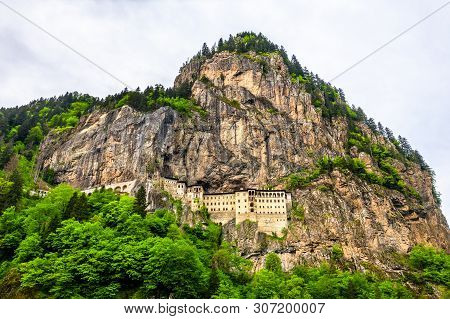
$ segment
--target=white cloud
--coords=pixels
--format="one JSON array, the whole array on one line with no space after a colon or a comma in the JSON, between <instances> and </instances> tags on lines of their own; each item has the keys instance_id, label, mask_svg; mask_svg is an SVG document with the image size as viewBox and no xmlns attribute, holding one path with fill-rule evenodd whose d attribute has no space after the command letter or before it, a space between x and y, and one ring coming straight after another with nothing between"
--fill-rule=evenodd
<instances>
[{"instance_id":1,"label":"white cloud","mask_svg":"<svg viewBox=\"0 0 450 319\"><path fill-rule=\"evenodd\" d=\"M115 1L5 1L25 15L77 49L125 82L134 87L158 83L170 86L182 63L199 49L204 41L211 44L219 38L245 30L265 33L272 41L285 46L290 54L295 53L302 64L326 80L332 77L442 4L442 1L310 1ZM343 88L349 101L363 108L368 115L409 139L436 171L439 189L443 194L443 211L450 217L450 169L448 164L450 156L450 127L447 123L449 98L450 71L448 31L450 27L450 5L407 34L335 81L335 85ZM51 96L74 90L102 97L121 90L122 86L5 8L0 5L0 106L22 105L35 98Z\"/></svg>"}]
</instances>

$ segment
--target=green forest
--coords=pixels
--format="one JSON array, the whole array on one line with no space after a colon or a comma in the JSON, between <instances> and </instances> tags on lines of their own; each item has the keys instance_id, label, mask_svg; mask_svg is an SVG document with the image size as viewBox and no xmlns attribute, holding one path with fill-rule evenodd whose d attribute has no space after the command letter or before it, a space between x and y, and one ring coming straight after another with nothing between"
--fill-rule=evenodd
<instances>
[{"instance_id":1,"label":"green forest","mask_svg":"<svg viewBox=\"0 0 450 319\"><path fill-rule=\"evenodd\" d=\"M40 145L48 134L63 134L77 126L82 117L98 109L112 110L128 105L140 112L151 112L161 107L171 107L187 119L196 115L205 118L209 114L191 99L191 83L186 83L175 89L157 85L131 91L127 89L101 99L76 92L57 97L35 100L24 106L0 109L0 298L304 298L419 298L431 296L437 288L443 297L449 298L450 276L450 258L448 254L429 247L417 246L407 255L392 255L404 270L402 277L390 278L373 265L367 265L365 272L356 272L343 256L341 247L337 245L330 249L328 261L319 266L299 265L287 273L282 271L280 258L275 254L269 253L263 268L256 271L252 262L240 256L232 244L223 240L221 227L209 220L205 212L190 212L198 215L203 221L190 227L180 219L180 203L173 200L170 207L146 214L142 196L135 198L101 189L88 197L68 185L58 183L56 173L50 168L45 168L36 176L35 165ZM262 57L274 52L281 55L291 74L291 80L310 93L314 105L327 122L339 117L344 117L350 127L347 145L372 154L380 174L369 172L359 160L348 157L321 157L313 167L291 174L285 178L286 187L293 190L306 186L321 175L336 169L349 171L367 182L399 191L407 197L420 201L420 194L406 183L390 163L392 159L414 163L435 176L418 151L412 149L407 140L366 116L361 108L348 105L343 92L327 83L301 65L295 56L289 58L284 48L274 44L261 34L245 32L221 40L210 48L206 44L192 60L205 61L217 52L230 51L249 59L248 52L255 52ZM392 150L374 142L358 128L364 122L375 135L383 136L395 146ZM31 191L39 188L50 189L46 198L33 196ZM439 193L433 188L436 204L440 202ZM266 66L262 58L258 60L263 70Z\"/></svg>"},{"instance_id":2,"label":"green forest","mask_svg":"<svg viewBox=\"0 0 450 319\"><path fill-rule=\"evenodd\" d=\"M0 219L0 297L5 298L402 298L425 297L437 286L447 298L450 276L450 260L448 255L428 247L416 246L408 256L397 256L398 261L407 269L403 278L389 279L375 268L364 273L347 270L348 266L340 247L336 245L330 252L330 260L319 267L298 266L288 272L283 272L279 257L273 253L267 254L264 268L254 272L252 262L240 256L230 243L223 241L220 226L207 219L191 227L180 222L180 202L174 201L171 209L160 209L148 214L144 212L142 199L116 194L109 190L98 190L88 197L67 185L61 184L51 190L46 198L21 197L16 205L3 210ZM411 283L420 288L410 289Z\"/></svg>"}]
</instances>

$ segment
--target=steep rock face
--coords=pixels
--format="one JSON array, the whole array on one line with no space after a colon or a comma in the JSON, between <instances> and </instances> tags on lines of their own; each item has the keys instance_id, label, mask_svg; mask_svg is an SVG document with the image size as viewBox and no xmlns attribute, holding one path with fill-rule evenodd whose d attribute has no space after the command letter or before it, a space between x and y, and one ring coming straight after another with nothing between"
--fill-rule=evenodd
<instances>
[{"instance_id":1,"label":"steep rock face","mask_svg":"<svg viewBox=\"0 0 450 319\"><path fill-rule=\"evenodd\" d=\"M262 187L268 184L283 187L280 178L305 167L311 167L321 155L345 155L348 127L345 118L337 117L332 120L324 120L319 112L311 103L310 95L291 81L287 69L279 55L258 56L254 54L241 55L222 52L201 63L195 60L184 67L175 81L175 88L186 82L192 83L192 98L208 112L206 116L182 116L167 106L150 113L141 113L126 107L107 112L99 110L82 119L78 127L69 132L49 135L42 145L38 163L38 167L52 167L57 173L58 180L83 188L136 179L143 182L154 170L159 170L164 176L181 178L190 184L200 182L210 191L228 191L248 187ZM416 188L423 198L423 204L407 198L399 192L368 184L351 175L336 171L321 178L310 186L294 192L294 199L305 208L304 220L293 220L285 240L272 240L253 235L254 240L245 239L236 227L226 228L224 234L246 253L274 250L280 253L285 267L289 268L301 260L316 262L328 258L331 247L336 243L342 244L344 255L360 266L363 261L374 260L384 264L382 256L385 251L405 252L417 243L426 243L449 249L449 231L445 219L435 203L431 191L431 177L414 164L406 166L397 160L395 165L405 181ZM373 165L370 156L352 149L352 156L361 158L369 167ZM373 135L362 123L361 128L379 144L389 143L381 137ZM329 191L318 190L317 185L327 185Z\"/></svg>"},{"instance_id":2,"label":"steep rock face","mask_svg":"<svg viewBox=\"0 0 450 319\"><path fill-rule=\"evenodd\" d=\"M152 113L143 114L126 107L106 113L98 111L83 119L75 130L60 136L50 135L42 146L39 164L44 167L50 166L57 171L59 179L80 187L107 184L113 181L124 181L131 178L144 179L147 174L146 168L149 164L161 169L166 176L176 176L185 180L189 183L202 182L214 190L226 190L250 186L255 187L264 185L295 170L312 164L315 159L311 154L343 154L346 137L346 123L341 120L325 124L310 102L308 94L289 82L286 68L279 56L275 54L270 60L270 69L264 73L259 64L247 58L222 52L203 65L198 76L194 74L184 76L207 79L207 83L197 80L192 87L192 97L209 112L206 118L195 117L191 118L182 117L169 108L162 108ZM197 68L185 67L190 71L197 72Z\"/></svg>"},{"instance_id":3,"label":"steep rock face","mask_svg":"<svg viewBox=\"0 0 450 319\"><path fill-rule=\"evenodd\" d=\"M289 269L301 262L319 265L322 261L331 258L333 245L338 245L342 248L345 259L349 260L356 269L364 269L366 263L374 264L387 271L393 271L397 265L391 261L393 252L406 253L416 243L426 243L448 249L448 226L441 212L436 207L425 211L421 205L404 202L402 194L394 190L389 190L377 185L371 185L335 170L329 175L323 176L309 186L295 192L293 196L304 209L304 219L292 217L287 234L283 239L266 236L255 241L249 241L248 238L257 238L257 234L251 226L243 225L237 228L233 225L225 225L224 234L226 239L235 242L244 255L250 255L256 262L254 267L259 268L263 266L264 254L268 251L275 251L280 255L284 268Z\"/></svg>"}]
</instances>

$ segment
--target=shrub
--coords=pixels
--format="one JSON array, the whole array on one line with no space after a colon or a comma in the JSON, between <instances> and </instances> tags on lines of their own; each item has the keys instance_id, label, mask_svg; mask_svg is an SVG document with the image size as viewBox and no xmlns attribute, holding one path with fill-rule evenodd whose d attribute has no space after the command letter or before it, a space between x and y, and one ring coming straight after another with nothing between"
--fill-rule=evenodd
<instances>
[{"instance_id":1,"label":"shrub","mask_svg":"<svg viewBox=\"0 0 450 319\"><path fill-rule=\"evenodd\" d=\"M304 215L305 211L304 207L297 203L298 202L293 201L292 204L292 215L294 218L299 220L302 221L304 220Z\"/></svg>"},{"instance_id":2,"label":"shrub","mask_svg":"<svg viewBox=\"0 0 450 319\"><path fill-rule=\"evenodd\" d=\"M417 270L421 272L421 276L423 276L426 280L440 284L446 285L448 288L450 285L450 256L443 251L439 251L431 247L419 246L414 247L411 252L409 256L409 262L412 268Z\"/></svg>"},{"instance_id":3,"label":"shrub","mask_svg":"<svg viewBox=\"0 0 450 319\"><path fill-rule=\"evenodd\" d=\"M341 260L343 257L343 251L342 247L338 244L334 244L332 247L331 256L332 260L337 261Z\"/></svg>"},{"instance_id":4,"label":"shrub","mask_svg":"<svg viewBox=\"0 0 450 319\"><path fill-rule=\"evenodd\" d=\"M317 187L317 191L318 190L322 192L328 192L332 190L327 186L325 185L320 185Z\"/></svg>"},{"instance_id":5,"label":"shrub","mask_svg":"<svg viewBox=\"0 0 450 319\"><path fill-rule=\"evenodd\" d=\"M241 109L240 103L239 102L235 100L231 100L229 99L225 96L219 96L219 100L232 107L237 109Z\"/></svg>"},{"instance_id":6,"label":"shrub","mask_svg":"<svg viewBox=\"0 0 450 319\"><path fill-rule=\"evenodd\" d=\"M282 266L280 257L275 253L272 252L266 255L265 264L265 269L266 269L275 273L281 274L282 272Z\"/></svg>"}]
</instances>

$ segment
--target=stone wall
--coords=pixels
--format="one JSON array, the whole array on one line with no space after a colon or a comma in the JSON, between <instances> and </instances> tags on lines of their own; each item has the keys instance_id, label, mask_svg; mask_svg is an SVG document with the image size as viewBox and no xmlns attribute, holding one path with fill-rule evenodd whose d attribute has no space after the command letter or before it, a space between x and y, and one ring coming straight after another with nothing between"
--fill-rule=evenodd
<instances>
[{"instance_id":1,"label":"stone wall","mask_svg":"<svg viewBox=\"0 0 450 319\"><path fill-rule=\"evenodd\" d=\"M118 183L114 183L107 185L103 185L97 186L82 190L82 192L88 195L92 194L95 190L99 190L103 187L108 190L112 190L119 193L132 195L136 191L135 188L137 184L137 180L134 180L130 181L122 182Z\"/></svg>"}]
</instances>

